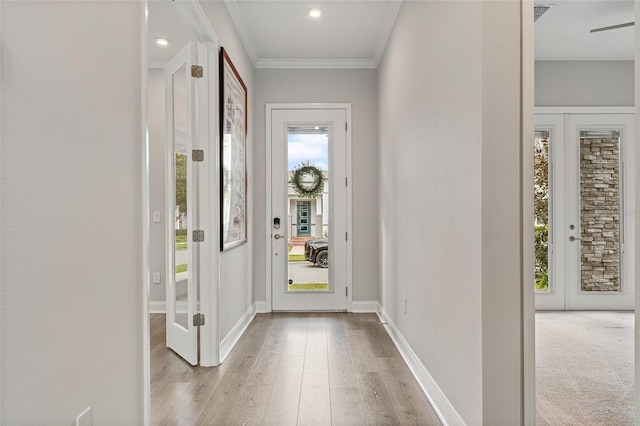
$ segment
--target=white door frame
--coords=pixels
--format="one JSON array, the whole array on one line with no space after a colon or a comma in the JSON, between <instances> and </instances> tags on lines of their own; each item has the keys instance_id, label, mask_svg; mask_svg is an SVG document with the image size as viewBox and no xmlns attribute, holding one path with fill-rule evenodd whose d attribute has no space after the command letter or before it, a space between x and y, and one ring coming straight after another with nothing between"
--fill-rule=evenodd
<instances>
[{"instance_id":1,"label":"white door frame","mask_svg":"<svg viewBox=\"0 0 640 426\"><path fill-rule=\"evenodd\" d=\"M271 199L272 147L272 110L288 109L311 110L342 109L346 111L347 127L346 148L347 156L346 160L347 190L347 200L346 204L347 218L347 233L352 236L352 178L351 119L351 104L347 103L268 103L265 109L265 146L266 156L265 160L266 176L265 244L265 264L266 268L265 279L265 312L272 312L272 270L271 263L272 259L271 238L272 228L271 219L272 203ZM353 238L349 237L347 241L347 312L352 312L352 256Z\"/></svg>"},{"instance_id":2,"label":"white door frame","mask_svg":"<svg viewBox=\"0 0 640 426\"><path fill-rule=\"evenodd\" d=\"M200 243L200 312L205 314L206 320L200 331L200 365L205 366L214 366L219 364L219 286L219 251L217 250L219 238L219 224L218 193L219 146L218 99L218 37L200 4L194 1L172 3L193 36L192 40L203 43L208 53L204 55L204 51L199 49L199 56L207 56L207 64L199 64L209 69L209 85L204 89L208 95L205 99L199 98L198 108L208 108L210 120L199 120L198 134L208 134L207 141L198 141L199 147L205 150L205 167L200 167L198 195L200 202L199 210L211 212L200 217L200 227L205 230L205 244ZM144 0L140 5L143 9L141 26L142 30L141 38L142 120L141 132L142 174L142 254L143 272L142 281L143 377L143 411L144 424L150 424L150 367L149 292L151 269L149 254L150 214L148 115L148 68L150 64L148 56L148 0Z\"/></svg>"}]
</instances>

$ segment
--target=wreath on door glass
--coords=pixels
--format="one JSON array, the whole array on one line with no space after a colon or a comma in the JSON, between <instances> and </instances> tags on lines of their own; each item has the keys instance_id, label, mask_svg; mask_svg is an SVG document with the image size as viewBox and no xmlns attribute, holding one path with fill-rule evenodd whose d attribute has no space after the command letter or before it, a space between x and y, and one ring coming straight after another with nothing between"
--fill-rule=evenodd
<instances>
[{"instance_id":1,"label":"wreath on door glass","mask_svg":"<svg viewBox=\"0 0 640 426\"><path fill-rule=\"evenodd\" d=\"M310 165L309 162L305 162L296 167L292 172L289 182L296 194L303 198L316 198L322 194L324 186L324 174L318 167Z\"/></svg>"}]
</instances>

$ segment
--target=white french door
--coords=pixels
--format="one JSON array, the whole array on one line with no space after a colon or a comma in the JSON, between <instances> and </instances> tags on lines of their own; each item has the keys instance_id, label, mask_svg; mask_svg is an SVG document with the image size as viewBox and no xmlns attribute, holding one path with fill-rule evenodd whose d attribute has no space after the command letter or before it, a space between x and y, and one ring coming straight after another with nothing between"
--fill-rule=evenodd
<instances>
[{"instance_id":1,"label":"white french door","mask_svg":"<svg viewBox=\"0 0 640 426\"><path fill-rule=\"evenodd\" d=\"M198 364L198 326L203 324L198 310L199 279L207 281L209 270L208 266L209 242L202 242L202 237L209 229L207 217L210 210L207 191L210 162L205 155L209 137L208 101L210 97L208 83L209 73L199 73L198 60L210 69L211 46L193 42L186 45L166 66L166 188L167 246L166 261L167 266L166 307L166 345L192 365ZM200 292L204 299L203 305L208 307L209 288L204 287ZM211 363L208 344L204 364ZM202 335L206 339L209 334L203 331Z\"/></svg>"},{"instance_id":2,"label":"white french door","mask_svg":"<svg viewBox=\"0 0 640 426\"><path fill-rule=\"evenodd\" d=\"M278 108L267 105L267 115L269 123L267 138L270 142L271 163L268 237L271 275L271 298L273 310L295 311L316 310L346 310L348 297L348 277L350 257L348 246L348 165L349 153L347 124L349 120L349 109L344 107L321 109Z\"/></svg>"},{"instance_id":3,"label":"white french door","mask_svg":"<svg viewBox=\"0 0 640 426\"><path fill-rule=\"evenodd\" d=\"M634 114L581 114L536 114L536 121L536 238L536 310L633 310L634 290L634 167ZM547 204L545 212L543 181L545 175L548 180ZM542 252L546 248L546 263Z\"/></svg>"}]
</instances>

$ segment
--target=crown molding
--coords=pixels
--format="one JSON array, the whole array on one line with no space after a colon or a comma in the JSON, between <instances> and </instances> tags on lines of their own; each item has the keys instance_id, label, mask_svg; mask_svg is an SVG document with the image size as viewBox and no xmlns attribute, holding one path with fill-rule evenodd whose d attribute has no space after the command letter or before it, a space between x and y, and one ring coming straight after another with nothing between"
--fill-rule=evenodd
<instances>
[{"instance_id":1,"label":"crown molding","mask_svg":"<svg viewBox=\"0 0 640 426\"><path fill-rule=\"evenodd\" d=\"M270 69L373 69L377 68L377 63L372 59L259 59L255 64L255 68Z\"/></svg>"},{"instance_id":2,"label":"crown molding","mask_svg":"<svg viewBox=\"0 0 640 426\"><path fill-rule=\"evenodd\" d=\"M403 0L394 0L388 3L388 11L385 15L387 19L381 24L380 33L376 49L374 53L373 60L376 65L376 69L379 64L385 51L386 45L389 39L397 18L399 12L401 8Z\"/></svg>"},{"instance_id":3,"label":"crown molding","mask_svg":"<svg viewBox=\"0 0 640 426\"><path fill-rule=\"evenodd\" d=\"M258 60L250 42L248 27L238 8L236 0L225 0L225 5L237 32L241 40L246 52L255 68Z\"/></svg>"}]
</instances>

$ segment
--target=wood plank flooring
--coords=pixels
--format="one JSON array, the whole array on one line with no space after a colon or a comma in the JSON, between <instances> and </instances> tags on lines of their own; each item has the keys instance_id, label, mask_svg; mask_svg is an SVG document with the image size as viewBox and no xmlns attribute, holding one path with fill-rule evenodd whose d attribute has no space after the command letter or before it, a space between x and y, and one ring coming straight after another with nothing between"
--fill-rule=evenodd
<instances>
[{"instance_id":1,"label":"wood plank flooring","mask_svg":"<svg viewBox=\"0 0 640 426\"><path fill-rule=\"evenodd\" d=\"M375 314L323 313L274 313L258 314L225 362L217 368L192 367L165 346L165 314L151 314L151 424L158 425L391 425L396 424L441 425L440 421Z\"/></svg>"}]
</instances>

